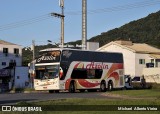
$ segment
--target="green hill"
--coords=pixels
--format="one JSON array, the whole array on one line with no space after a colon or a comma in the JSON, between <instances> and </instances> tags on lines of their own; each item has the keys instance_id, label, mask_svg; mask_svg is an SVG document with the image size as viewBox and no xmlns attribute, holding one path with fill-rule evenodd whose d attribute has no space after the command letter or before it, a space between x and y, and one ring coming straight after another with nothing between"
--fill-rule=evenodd
<instances>
[{"instance_id":1,"label":"green hill","mask_svg":"<svg viewBox=\"0 0 160 114\"><path fill-rule=\"evenodd\" d=\"M119 40L130 40L137 43L146 43L153 46L160 48L160 11L153 13L144 18L134 21L133 21L118 28L116 28L107 32L100 33L102 34L97 36L93 37L87 41L99 42L100 44L100 46L102 46L112 41ZM27 65L32 59L32 53L28 50L23 49L22 53L23 55L23 65ZM38 55L38 51L45 48L49 48L54 47L54 46L50 44L50 45L37 46L35 47L36 51L36 55ZM74 42L69 42L69 44L73 45L77 44L81 44L81 41L79 40Z\"/></svg>"},{"instance_id":2,"label":"green hill","mask_svg":"<svg viewBox=\"0 0 160 114\"><path fill-rule=\"evenodd\" d=\"M89 41L93 41L101 43L100 44L100 46L105 45L105 44L115 40L130 40L137 43L146 43L160 48L160 11L153 13L144 18L134 21L131 22L120 27L121 28L116 28L107 32L100 33L102 34L97 36L96 36L90 39Z\"/></svg>"}]
</instances>

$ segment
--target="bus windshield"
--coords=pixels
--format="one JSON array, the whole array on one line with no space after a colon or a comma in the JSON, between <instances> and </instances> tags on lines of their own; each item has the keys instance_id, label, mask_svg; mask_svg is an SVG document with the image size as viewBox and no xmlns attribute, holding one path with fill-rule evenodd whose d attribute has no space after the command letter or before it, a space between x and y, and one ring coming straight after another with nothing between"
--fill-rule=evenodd
<instances>
[{"instance_id":1,"label":"bus windshield","mask_svg":"<svg viewBox=\"0 0 160 114\"><path fill-rule=\"evenodd\" d=\"M36 75L35 79L43 79L41 80L46 79L51 79L58 78L59 74L59 65L49 65L47 66L36 66Z\"/></svg>"}]
</instances>

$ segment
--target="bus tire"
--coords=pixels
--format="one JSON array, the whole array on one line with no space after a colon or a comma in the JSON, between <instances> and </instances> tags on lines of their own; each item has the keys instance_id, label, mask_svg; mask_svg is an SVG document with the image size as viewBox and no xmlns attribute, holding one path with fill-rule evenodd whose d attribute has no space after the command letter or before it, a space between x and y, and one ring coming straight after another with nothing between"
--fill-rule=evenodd
<instances>
[{"instance_id":1,"label":"bus tire","mask_svg":"<svg viewBox=\"0 0 160 114\"><path fill-rule=\"evenodd\" d=\"M100 89L101 92L106 92L106 84L104 80L101 82Z\"/></svg>"},{"instance_id":2,"label":"bus tire","mask_svg":"<svg viewBox=\"0 0 160 114\"><path fill-rule=\"evenodd\" d=\"M108 83L108 91L112 91L113 89L113 83L114 82L110 81Z\"/></svg>"},{"instance_id":3,"label":"bus tire","mask_svg":"<svg viewBox=\"0 0 160 114\"><path fill-rule=\"evenodd\" d=\"M75 85L74 81L71 81L69 88L69 92L72 93L76 92L75 91Z\"/></svg>"}]
</instances>

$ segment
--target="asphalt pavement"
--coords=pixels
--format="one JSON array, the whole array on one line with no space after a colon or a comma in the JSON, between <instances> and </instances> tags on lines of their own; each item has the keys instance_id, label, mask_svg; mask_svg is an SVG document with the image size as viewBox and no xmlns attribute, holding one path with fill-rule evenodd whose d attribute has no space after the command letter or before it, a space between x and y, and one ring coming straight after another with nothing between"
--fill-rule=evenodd
<instances>
[{"instance_id":1,"label":"asphalt pavement","mask_svg":"<svg viewBox=\"0 0 160 114\"><path fill-rule=\"evenodd\" d=\"M90 98L102 99L107 98L107 99L112 98L103 94L105 93L99 92L92 92L76 93L69 93L65 92L59 93L53 93L43 92L41 93L1 93L0 96L0 105L12 105L18 103L16 102L24 101L31 102L40 101L51 100L60 99L75 98L85 98L89 99Z\"/></svg>"}]
</instances>

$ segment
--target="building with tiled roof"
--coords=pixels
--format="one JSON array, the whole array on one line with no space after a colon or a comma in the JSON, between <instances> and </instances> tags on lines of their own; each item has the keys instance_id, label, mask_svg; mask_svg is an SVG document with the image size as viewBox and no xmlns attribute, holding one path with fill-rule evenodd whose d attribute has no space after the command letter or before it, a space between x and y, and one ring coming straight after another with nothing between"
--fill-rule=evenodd
<instances>
[{"instance_id":1,"label":"building with tiled roof","mask_svg":"<svg viewBox=\"0 0 160 114\"><path fill-rule=\"evenodd\" d=\"M13 43L7 42L9 41L0 40L0 93L3 92L8 91L14 87L15 88L23 88L27 87L29 83L28 72L28 67L26 67L22 66L22 47L19 45Z\"/></svg>"},{"instance_id":2,"label":"building with tiled roof","mask_svg":"<svg viewBox=\"0 0 160 114\"><path fill-rule=\"evenodd\" d=\"M0 40L0 69L2 69L8 67L9 67L9 63L13 61L17 62L16 63L16 66L21 66L22 64L22 47L19 45L12 43L2 40Z\"/></svg>"},{"instance_id":3,"label":"building with tiled roof","mask_svg":"<svg viewBox=\"0 0 160 114\"><path fill-rule=\"evenodd\" d=\"M7 45L17 45L3 40L0 40L0 44Z\"/></svg>"},{"instance_id":4,"label":"building with tiled roof","mask_svg":"<svg viewBox=\"0 0 160 114\"><path fill-rule=\"evenodd\" d=\"M0 93L4 91L7 91L12 88L14 83L14 87L16 83L17 85L17 78L15 78L15 73L17 73L17 69L16 67L22 66L22 47L19 45L12 43L2 40L0 40Z\"/></svg>"},{"instance_id":5,"label":"building with tiled roof","mask_svg":"<svg viewBox=\"0 0 160 114\"><path fill-rule=\"evenodd\" d=\"M143 75L142 72L145 67L149 67L149 63L152 63L152 67L160 67L160 49L154 47L144 43L134 43L131 41L124 41L121 40L117 41L113 41L99 48L98 50L101 51L118 52L123 53L124 61L124 63L125 75L129 75L133 77L136 76L141 76Z\"/></svg>"},{"instance_id":6,"label":"building with tiled roof","mask_svg":"<svg viewBox=\"0 0 160 114\"><path fill-rule=\"evenodd\" d=\"M156 48L144 43L133 43L130 41L115 41L115 43L119 44L133 51L133 52L140 53L146 53L153 54L151 53L156 54L160 54L160 49Z\"/></svg>"}]
</instances>

